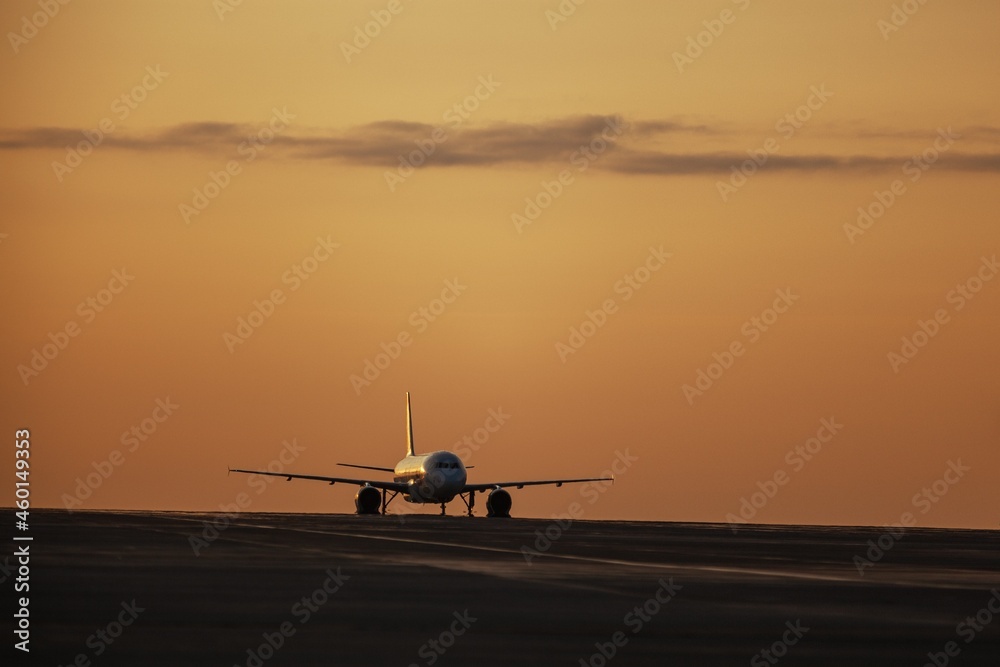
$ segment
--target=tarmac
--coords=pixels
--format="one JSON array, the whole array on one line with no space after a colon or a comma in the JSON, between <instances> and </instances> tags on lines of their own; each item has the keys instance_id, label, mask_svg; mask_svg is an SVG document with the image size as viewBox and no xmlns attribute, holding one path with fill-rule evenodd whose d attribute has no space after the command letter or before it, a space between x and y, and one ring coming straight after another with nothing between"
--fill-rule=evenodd
<instances>
[{"instance_id":1,"label":"tarmac","mask_svg":"<svg viewBox=\"0 0 1000 667\"><path fill-rule=\"evenodd\" d=\"M87 665L441 665L775 665L1000 665L1000 531L874 528L748 525L626 522L415 515L249 514L32 510L30 530L30 654L10 649L7 664ZM14 599L15 541L3 559L6 596Z\"/></svg>"}]
</instances>

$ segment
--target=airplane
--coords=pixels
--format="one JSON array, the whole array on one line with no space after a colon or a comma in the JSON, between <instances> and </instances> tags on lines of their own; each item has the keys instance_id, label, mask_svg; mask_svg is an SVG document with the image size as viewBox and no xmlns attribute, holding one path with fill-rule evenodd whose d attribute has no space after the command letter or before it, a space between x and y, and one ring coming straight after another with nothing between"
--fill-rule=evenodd
<instances>
[{"instance_id":1,"label":"airplane","mask_svg":"<svg viewBox=\"0 0 1000 667\"><path fill-rule=\"evenodd\" d=\"M466 505L469 517L473 516L476 492L488 492L486 503L488 518L509 518L512 505L511 495L504 488L555 484L558 488L564 484L615 480L611 477L483 483L467 484L467 468L459 456L452 452L443 450L417 455L414 449L410 394L406 392L407 455L392 468L342 463L336 465L393 473L394 481L390 482L277 472L236 469L229 468L229 472L285 477L287 482L297 478L324 481L332 485L339 483L353 484L360 487L355 497L356 514L385 514L390 502L401 493L407 502L416 503L441 504L441 516L445 515L446 504L458 496Z\"/></svg>"}]
</instances>

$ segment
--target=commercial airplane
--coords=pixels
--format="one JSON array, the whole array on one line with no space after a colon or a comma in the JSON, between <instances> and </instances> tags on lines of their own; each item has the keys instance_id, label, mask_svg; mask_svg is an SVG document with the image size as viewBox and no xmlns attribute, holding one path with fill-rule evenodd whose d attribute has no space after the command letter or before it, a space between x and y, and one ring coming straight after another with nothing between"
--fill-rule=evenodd
<instances>
[{"instance_id":1,"label":"commercial airplane","mask_svg":"<svg viewBox=\"0 0 1000 667\"><path fill-rule=\"evenodd\" d=\"M467 468L455 453L443 450L419 455L414 450L410 395L406 392L407 455L392 468L341 463L337 465L394 473L394 481L390 482L276 472L233 469L228 470L233 472L283 477L290 482L293 478L324 481L332 485L338 482L360 486L355 498L357 514L385 514L389 503L401 493L407 502L441 504L441 515L445 514L446 504L458 496L467 506L469 516L473 516L476 492L488 492L486 504L489 517L509 517L512 504L511 495L504 489L510 487L523 488L524 486L575 483L595 481L614 481L612 477L467 484Z\"/></svg>"}]
</instances>

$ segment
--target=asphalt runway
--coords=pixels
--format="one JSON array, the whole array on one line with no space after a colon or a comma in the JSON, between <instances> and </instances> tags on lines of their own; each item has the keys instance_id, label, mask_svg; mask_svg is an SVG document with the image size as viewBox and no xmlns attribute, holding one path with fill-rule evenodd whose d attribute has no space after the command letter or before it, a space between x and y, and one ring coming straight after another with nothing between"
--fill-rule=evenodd
<instances>
[{"instance_id":1,"label":"asphalt runway","mask_svg":"<svg viewBox=\"0 0 1000 667\"><path fill-rule=\"evenodd\" d=\"M11 664L68 665L479 665L915 665L1000 665L1000 590L1000 532L911 529L897 538L878 528L747 526L735 533L725 524L572 521L411 515L242 514L230 520L219 514L34 510L31 515L30 660L14 650ZM5 572L5 595L13 599L12 576Z\"/></svg>"}]
</instances>

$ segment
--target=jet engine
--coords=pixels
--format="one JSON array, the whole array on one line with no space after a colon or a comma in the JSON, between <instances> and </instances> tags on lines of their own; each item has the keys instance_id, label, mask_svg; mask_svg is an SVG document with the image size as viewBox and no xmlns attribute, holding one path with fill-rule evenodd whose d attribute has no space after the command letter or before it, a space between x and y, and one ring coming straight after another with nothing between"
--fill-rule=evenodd
<instances>
[{"instance_id":1,"label":"jet engine","mask_svg":"<svg viewBox=\"0 0 1000 667\"><path fill-rule=\"evenodd\" d=\"M377 488L370 486L362 486L358 491L355 497L355 501L357 514L376 514L380 513L381 503L381 492Z\"/></svg>"},{"instance_id":2,"label":"jet engine","mask_svg":"<svg viewBox=\"0 0 1000 667\"><path fill-rule=\"evenodd\" d=\"M512 505L512 500L510 495L507 491L498 488L491 491L488 496L486 503L488 512L487 517L496 517L509 518Z\"/></svg>"}]
</instances>

